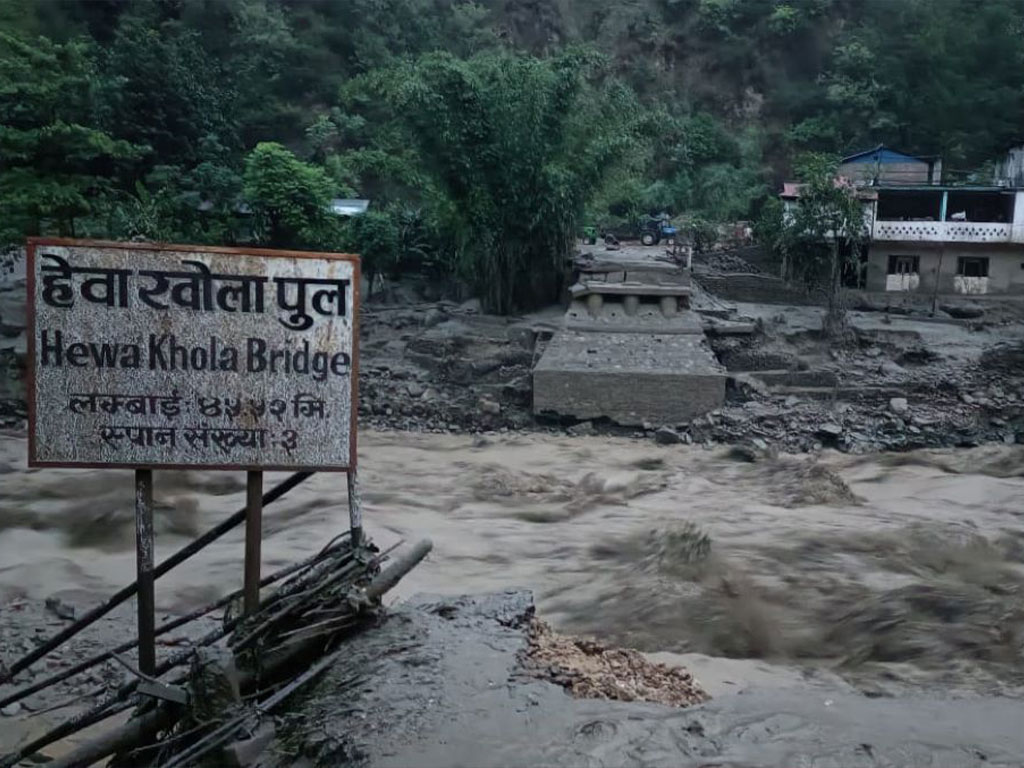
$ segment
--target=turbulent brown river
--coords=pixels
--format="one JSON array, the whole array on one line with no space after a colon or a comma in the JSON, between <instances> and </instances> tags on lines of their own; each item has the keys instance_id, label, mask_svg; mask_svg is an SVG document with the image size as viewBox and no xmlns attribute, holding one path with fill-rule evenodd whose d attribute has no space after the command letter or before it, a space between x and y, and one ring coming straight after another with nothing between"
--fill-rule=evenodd
<instances>
[{"instance_id":1,"label":"turbulent brown river","mask_svg":"<svg viewBox=\"0 0 1024 768\"><path fill-rule=\"evenodd\" d=\"M861 457L834 454L745 460L728 452L621 439L518 435L485 438L371 432L360 435L361 479L368 532L380 546L430 537L434 553L402 583L394 600L419 592L460 594L524 586L534 591L540 614L558 628L649 651L755 659L836 673L866 692L937 687L1019 695L1024 674L1024 450L1011 446ZM98 600L134 578L134 534L131 473L111 471L26 470L24 439L0 437L0 600L61 594L80 602ZM265 511L264 573L309 555L347 527L346 485L342 475L317 475ZM169 554L243 505L242 473L159 472L156 480L158 559ZM239 529L157 582L158 609L172 613L197 606L241 585L243 545ZM267 487L283 476L267 475Z\"/></svg>"}]
</instances>

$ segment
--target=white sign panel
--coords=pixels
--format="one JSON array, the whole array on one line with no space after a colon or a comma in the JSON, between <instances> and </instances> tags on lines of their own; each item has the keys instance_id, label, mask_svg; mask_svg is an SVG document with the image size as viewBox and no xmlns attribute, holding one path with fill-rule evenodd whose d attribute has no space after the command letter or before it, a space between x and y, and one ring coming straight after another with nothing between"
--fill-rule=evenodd
<instances>
[{"instance_id":1,"label":"white sign panel","mask_svg":"<svg viewBox=\"0 0 1024 768\"><path fill-rule=\"evenodd\" d=\"M176 467L343 470L355 466L357 354L358 257L348 255L206 247L34 239L28 245L30 341L30 466Z\"/></svg>"}]
</instances>

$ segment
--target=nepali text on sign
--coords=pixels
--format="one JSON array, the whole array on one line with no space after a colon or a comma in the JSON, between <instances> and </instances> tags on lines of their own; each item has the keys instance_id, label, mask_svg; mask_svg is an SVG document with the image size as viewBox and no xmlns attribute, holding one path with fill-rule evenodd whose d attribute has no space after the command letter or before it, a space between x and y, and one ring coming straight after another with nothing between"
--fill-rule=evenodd
<instances>
[{"instance_id":1,"label":"nepali text on sign","mask_svg":"<svg viewBox=\"0 0 1024 768\"><path fill-rule=\"evenodd\" d=\"M37 465L169 466L313 469L346 469L354 465L355 315L358 293L358 260L352 256L176 246L35 240L29 242L30 312L33 319L30 463Z\"/></svg>"}]
</instances>

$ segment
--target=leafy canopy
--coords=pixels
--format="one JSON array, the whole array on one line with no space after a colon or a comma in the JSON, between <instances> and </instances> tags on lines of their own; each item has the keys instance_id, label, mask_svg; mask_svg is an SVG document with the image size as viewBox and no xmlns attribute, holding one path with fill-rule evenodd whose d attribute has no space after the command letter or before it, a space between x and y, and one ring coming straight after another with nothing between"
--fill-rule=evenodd
<instances>
[{"instance_id":1,"label":"leafy canopy","mask_svg":"<svg viewBox=\"0 0 1024 768\"><path fill-rule=\"evenodd\" d=\"M98 92L102 87L91 46L83 41L59 45L43 37L31 42L0 32L0 212L0 238L7 240L42 232L48 227L67 235L75 234L74 220L96 210L95 200L108 189L125 166L142 157L143 149L110 135L96 120Z\"/></svg>"},{"instance_id":2,"label":"leafy canopy","mask_svg":"<svg viewBox=\"0 0 1024 768\"><path fill-rule=\"evenodd\" d=\"M640 139L639 111L631 93L617 83L600 80L601 59L586 51L574 50L548 60L507 53L481 54L464 61L446 53L429 54L396 70L387 83L386 96L418 150L426 173L446 199L440 215L452 239L451 246L457 270L472 284L489 309L506 312L552 298L558 285L557 277L570 250L585 203L616 165Z\"/></svg>"},{"instance_id":3,"label":"leafy canopy","mask_svg":"<svg viewBox=\"0 0 1024 768\"><path fill-rule=\"evenodd\" d=\"M246 157L244 165L243 192L254 216L257 240L271 246L282 247L293 245L315 246L329 243L332 236L333 217L330 211L331 185L323 169L301 161L290 151L281 145L273 142L262 142Z\"/></svg>"}]
</instances>

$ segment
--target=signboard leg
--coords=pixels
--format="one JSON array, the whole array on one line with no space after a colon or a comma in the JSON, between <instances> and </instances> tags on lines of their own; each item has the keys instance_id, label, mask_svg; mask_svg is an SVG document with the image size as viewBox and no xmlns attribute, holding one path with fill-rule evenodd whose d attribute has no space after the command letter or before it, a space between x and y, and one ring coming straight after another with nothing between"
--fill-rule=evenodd
<instances>
[{"instance_id":1,"label":"signboard leg","mask_svg":"<svg viewBox=\"0 0 1024 768\"><path fill-rule=\"evenodd\" d=\"M139 670L145 674L154 675L156 668L155 634L154 549L153 514L153 472L148 469L136 469L135 474L135 505L138 591L137 596L139 651Z\"/></svg>"},{"instance_id":2,"label":"signboard leg","mask_svg":"<svg viewBox=\"0 0 1024 768\"><path fill-rule=\"evenodd\" d=\"M362 518L361 497L358 484L357 470L353 467L347 474L348 496L351 539L353 547L357 547L362 543L363 537Z\"/></svg>"},{"instance_id":3,"label":"signboard leg","mask_svg":"<svg viewBox=\"0 0 1024 768\"><path fill-rule=\"evenodd\" d=\"M262 500L263 471L248 471L247 476L247 493L244 576L244 615L252 615L259 609L259 586L261 575Z\"/></svg>"}]
</instances>

